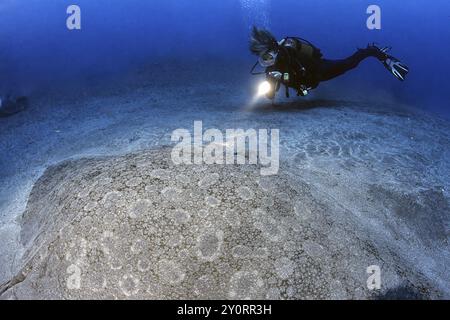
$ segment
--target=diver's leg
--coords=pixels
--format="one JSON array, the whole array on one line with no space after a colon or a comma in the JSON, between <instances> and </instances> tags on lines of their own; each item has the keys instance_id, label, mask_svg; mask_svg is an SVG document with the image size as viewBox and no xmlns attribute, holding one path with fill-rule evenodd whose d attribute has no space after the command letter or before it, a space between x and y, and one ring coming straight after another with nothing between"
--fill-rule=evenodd
<instances>
[{"instance_id":1,"label":"diver's leg","mask_svg":"<svg viewBox=\"0 0 450 320\"><path fill-rule=\"evenodd\" d=\"M368 48L364 49L358 49L358 51L351 56L345 59L337 60L331 60L323 59L319 66L318 75L320 81L325 81L330 80L339 76L357 67L359 63L367 58L371 57L375 57L381 61L386 58L386 55L377 49L379 48L369 46Z\"/></svg>"}]
</instances>

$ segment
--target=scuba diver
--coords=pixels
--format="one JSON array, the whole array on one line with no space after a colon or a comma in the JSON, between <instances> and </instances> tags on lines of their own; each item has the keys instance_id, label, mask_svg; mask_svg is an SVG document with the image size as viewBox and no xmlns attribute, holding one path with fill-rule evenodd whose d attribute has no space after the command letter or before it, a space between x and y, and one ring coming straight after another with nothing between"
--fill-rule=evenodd
<instances>
[{"instance_id":1,"label":"scuba diver","mask_svg":"<svg viewBox=\"0 0 450 320\"><path fill-rule=\"evenodd\" d=\"M266 30L253 27L250 44L250 51L259 57L251 71L252 75L261 74L266 74L267 81L261 84L260 89L260 93L270 99L274 99L276 93L283 84L286 90L286 96L289 97L289 88L295 89L298 96L306 96L310 90L316 88L321 82L333 79L357 67L359 63L369 57L373 57L379 60L399 81L404 81L406 76L409 71L408 67L392 56L388 54L390 47L380 48L374 44L368 46L364 49L358 49L354 54L347 58L340 60L332 60L324 59L320 50L308 41L297 37L287 37L279 41L268 31ZM253 72L259 63L266 70L263 72Z\"/></svg>"}]
</instances>

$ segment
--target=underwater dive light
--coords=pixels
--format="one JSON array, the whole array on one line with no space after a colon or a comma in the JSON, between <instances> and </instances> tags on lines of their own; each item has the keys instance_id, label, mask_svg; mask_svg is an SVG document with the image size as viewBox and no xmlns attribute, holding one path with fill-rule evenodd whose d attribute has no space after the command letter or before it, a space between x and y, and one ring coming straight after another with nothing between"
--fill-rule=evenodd
<instances>
[{"instance_id":1,"label":"underwater dive light","mask_svg":"<svg viewBox=\"0 0 450 320\"><path fill-rule=\"evenodd\" d=\"M260 96L268 94L272 89L272 85L267 81L263 81L259 86L258 91L258 95Z\"/></svg>"}]
</instances>

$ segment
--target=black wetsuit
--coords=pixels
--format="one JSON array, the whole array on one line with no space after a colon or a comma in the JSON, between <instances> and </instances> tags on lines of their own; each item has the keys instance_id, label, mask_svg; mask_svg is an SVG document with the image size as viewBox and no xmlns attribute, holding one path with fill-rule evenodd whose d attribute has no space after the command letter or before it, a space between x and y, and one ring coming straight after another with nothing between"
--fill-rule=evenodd
<instances>
[{"instance_id":1,"label":"black wetsuit","mask_svg":"<svg viewBox=\"0 0 450 320\"><path fill-rule=\"evenodd\" d=\"M369 47L365 49L359 49L352 55L345 59L337 60L332 60L322 59L319 64L318 74L320 81L325 81L330 80L347 72L357 67L359 63L367 58L372 57L382 60L384 56L380 51L372 47Z\"/></svg>"},{"instance_id":2,"label":"black wetsuit","mask_svg":"<svg viewBox=\"0 0 450 320\"><path fill-rule=\"evenodd\" d=\"M339 60L332 60L324 59L319 49L306 42L295 39L296 45L291 46L281 45L276 62L273 66L267 68L267 72L276 71L289 74L289 81L283 81L283 84L299 90L301 86L312 89L317 87L320 82L330 80L339 76L357 67L361 61L369 57L374 57L378 59L383 59L382 53L374 47L369 47L365 49L359 49L352 55L347 58ZM285 38L289 40L294 38Z\"/></svg>"}]
</instances>

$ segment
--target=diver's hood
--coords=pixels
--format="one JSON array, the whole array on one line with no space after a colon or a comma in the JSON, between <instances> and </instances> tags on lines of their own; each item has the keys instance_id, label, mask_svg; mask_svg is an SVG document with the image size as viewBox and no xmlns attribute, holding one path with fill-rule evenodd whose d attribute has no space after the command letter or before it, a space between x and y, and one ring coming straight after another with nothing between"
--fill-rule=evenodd
<instances>
[{"instance_id":1,"label":"diver's hood","mask_svg":"<svg viewBox=\"0 0 450 320\"><path fill-rule=\"evenodd\" d=\"M277 52L273 50L269 50L271 51L267 51L260 56L258 60L261 66L266 68L274 65L278 56L278 52Z\"/></svg>"}]
</instances>

